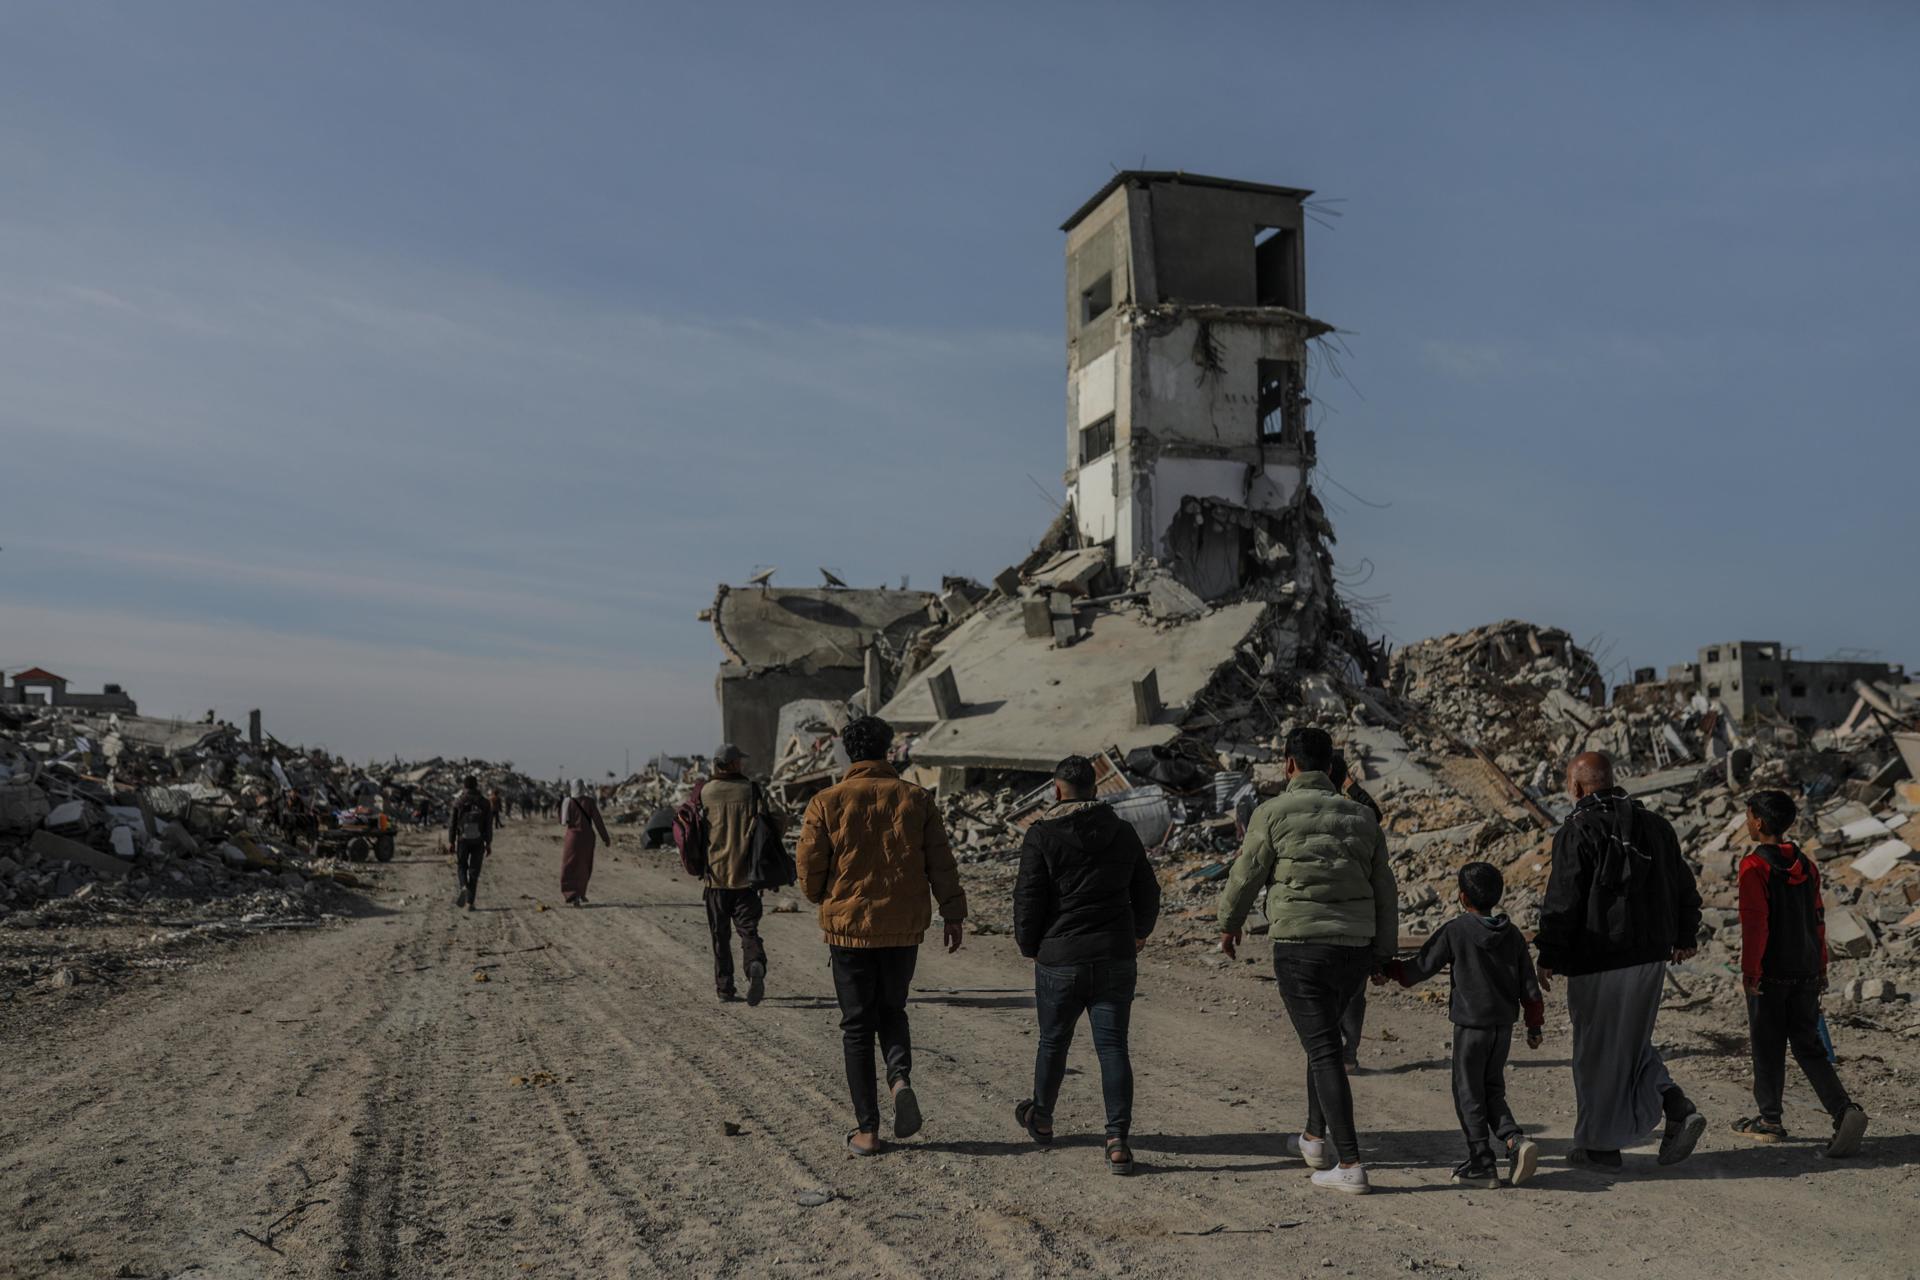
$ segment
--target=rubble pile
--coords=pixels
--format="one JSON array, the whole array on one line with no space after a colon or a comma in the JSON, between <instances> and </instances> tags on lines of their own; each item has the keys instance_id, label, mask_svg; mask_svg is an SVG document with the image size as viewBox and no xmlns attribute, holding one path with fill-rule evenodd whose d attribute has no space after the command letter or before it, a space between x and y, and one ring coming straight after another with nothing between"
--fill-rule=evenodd
<instances>
[{"instance_id":1,"label":"rubble pile","mask_svg":"<svg viewBox=\"0 0 1920 1280\"><path fill-rule=\"evenodd\" d=\"M177 914L189 903L195 915L243 916L257 921L316 918L336 888L361 884L350 863L391 857L399 828L442 822L464 775L474 772L511 802L533 803L558 789L489 762L436 760L358 768L322 750L288 746L265 736L253 742L235 726L211 718L195 723L18 703L0 707L0 918L13 927L142 913L154 916Z\"/></svg>"},{"instance_id":2,"label":"rubble pile","mask_svg":"<svg viewBox=\"0 0 1920 1280\"><path fill-rule=\"evenodd\" d=\"M1876 1022L1920 1034L1920 1011L1897 998L1920 978L1920 788L1899 748L1904 736L1920 747L1920 704L1891 685L1866 690L1887 711L1852 718L1843 731L1806 732L1781 722L1735 726L1721 708L1697 695L1605 702L1599 665L1562 630L1507 621L1411 646L1391 659L1386 688L1317 672L1296 678L1291 697L1270 685L1245 713L1206 716L1166 747L1124 753L1087 748L1101 765L1103 794L1143 833L1167 891L1162 943L1185 946L1213 943L1212 908L1240 839L1234 808L1245 796L1273 794L1284 785L1279 759L1285 735L1296 723L1316 723L1330 731L1355 780L1379 802L1401 896L1404 939L1412 943L1456 910L1455 875L1465 861L1486 860L1503 869L1509 886L1504 907L1522 927L1534 927L1548 875L1552 832L1572 809L1562 790L1565 764L1581 751L1605 750L1617 761L1627 791L1671 820L1699 874L1709 937L1683 972L1713 995L1738 994L1736 866L1746 849L1744 794L1775 786L1798 797L1805 813L1799 838L1826 876L1837 981L1876 1009ZM959 859L967 866L976 924L989 933L1010 928L1010 896L1021 832L1046 804L1045 779L1033 774L971 771L963 788L943 787L940 800ZM931 787L941 779L913 764L914 739L907 737L897 753L902 768ZM1239 668L1251 685L1257 663Z\"/></svg>"},{"instance_id":3,"label":"rubble pile","mask_svg":"<svg viewBox=\"0 0 1920 1280\"><path fill-rule=\"evenodd\" d=\"M337 858L315 855L261 819L272 811L266 797L285 788L275 770L290 771L318 786L320 753L288 753L288 763L252 753L233 726L213 723L188 724L115 715L95 717L28 707L0 708L0 907L10 911L9 925L59 920L73 913L58 904L80 900L92 914L149 902L229 900L249 915L312 917L333 883L356 883ZM337 776L342 768L328 760L324 772Z\"/></svg>"}]
</instances>

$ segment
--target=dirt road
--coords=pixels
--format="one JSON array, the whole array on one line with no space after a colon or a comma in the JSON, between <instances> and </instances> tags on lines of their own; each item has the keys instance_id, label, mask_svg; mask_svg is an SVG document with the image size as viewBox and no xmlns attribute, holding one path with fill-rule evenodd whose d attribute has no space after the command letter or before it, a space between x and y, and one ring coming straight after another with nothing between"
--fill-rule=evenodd
<instances>
[{"instance_id":1,"label":"dirt road","mask_svg":"<svg viewBox=\"0 0 1920 1280\"><path fill-rule=\"evenodd\" d=\"M1030 975L1004 937L973 938L956 958L924 950L912 1009L926 1132L883 1160L853 1161L840 1145L849 1124L826 957L809 913L767 916L771 998L757 1010L713 1000L699 895L661 861L624 842L599 864L590 908L555 907L557 845L547 830L515 825L502 835L475 914L453 911L451 869L423 848L403 851L376 897L381 912L346 926L252 942L198 969L68 1010L51 996L27 1035L9 1036L0 1142L0 1273L19 1276L394 1277L1269 1275L1686 1276L1782 1271L1882 1278L1920 1271L1910 1223L1920 1190L1912 1116L1881 1113L1858 1161L1825 1163L1808 1143L1756 1149L1724 1131L1745 1102L1731 1069L1708 1074L1679 1020L1671 1063L1714 1122L1697 1157L1667 1172L1630 1153L1630 1176L1606 1179L1563 1166L1571 1119L1564 1028L1512 1070L1515 1107L1549 1157L1532 1187L1461 1193L1446 1182L1461 1154L1447 1093L1444 1006L1376 1003L1357 1108L1378 1194L1352 1199L1313 1189L1279 1141L1302 1113L1301 1057L1257 963L1216 971L1149 950L1135 1022L1139 1177L1102 1173L1097 1075L1083 1034L1061 1103L1059 1145L1035 1150L1012 1125L1011 1102L1028 1093L1032 1053ZM1798 1079L1790 1091L1788 1123L1811 1133L1821 1121Z\"/></svg>"}]
</instances>

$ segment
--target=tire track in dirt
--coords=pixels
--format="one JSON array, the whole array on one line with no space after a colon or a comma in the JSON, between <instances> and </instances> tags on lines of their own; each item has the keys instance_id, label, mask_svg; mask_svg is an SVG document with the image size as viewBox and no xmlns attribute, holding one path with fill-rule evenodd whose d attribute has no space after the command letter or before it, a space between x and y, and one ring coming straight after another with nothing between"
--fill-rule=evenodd
<instances>
[{"instance_id":1,"label":"tire track in dirt","mask_svg":"<svg viewBox=\"0 0 1920 1280\"><path fill-rule=\"evenodd\" d=\"M737 1112L748 1098L766 1146L800 1179L799 1186L831 1185L836 1180L807 1157L800 1144L839 1132L847 1104L840 1087L824 1088L788 1042L789 1024L758 1014L736 1012L744 1006L707 1005L690 993L705 991L710 978L701 921L699 951L649 917L627 937L644 945L659 964L646 966L652 974L667 966L677 971L678 983L655 982L650 988L657 998L633 1008L613 1004L603 987L589 993L603 1004L600 1026L658 1069L676 1070L707 1096L714 1117ZM1061 1248L1055 1230L1034 1216L1017 1196L983 1196L927 1167L929 1151L916 1152L909 1146L854 1173L848 1157L841 1183L860 1176L866 1196L898 1199L916 1215L867 1219L850 1210L841 1217L868 1239L857 1259L882 1244L906 1274L919 1270L906 1259L929 1253L928 1222L941 1222L951 1231L948 1247L978 1252L984 1245L1007 1267L1031 1266L1037 1253L1052 1266L1113 1272L1126 1261L1114 1251L1091 1247ZM821 1022L802 1034L835 1036L833 1015L824 1011ZM590 951L589 936L555 941L560 948ZM624 1024L637 1012L645 1015L644 1041ZM941 1095L957 1101L965 1093L945 1082ZM894 1239L884 1239L880 1227L899 1221ZM952 1118L966 1126L967 1112L956 1105Z\"/></svg>"}]
</instances>

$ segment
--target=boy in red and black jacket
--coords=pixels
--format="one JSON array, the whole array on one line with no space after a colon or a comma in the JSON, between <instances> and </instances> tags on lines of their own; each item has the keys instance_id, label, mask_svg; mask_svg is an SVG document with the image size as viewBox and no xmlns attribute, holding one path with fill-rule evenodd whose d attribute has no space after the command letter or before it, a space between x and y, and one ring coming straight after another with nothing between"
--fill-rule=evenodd
<instances>
[{"instance_id":1,"label":"boy in red and black jacket","mask_svg":"<svg viewBox=\"0 0 1920 1280\"><path fill-rule=\"evenodd\" d=\"M1787 794L1772 789L1755 793L1748 803L1747 832L1757 845L1740 863L1738 875L1742 983L1748 1006L1757 1116L1737 1121L1734 1130L1759 1141L1774 1142L1788 1136L1782 1122L1786 1051L1788 1046L1834 1123L1834 1134L1824 1154L1834 1158L1857 1152L1868 1121L1863 1111L1851 1101L1828 1058L1819 1034L1819 996L1825 988L1828 961L1819 868L1785 837L1797 817L1797 806Z\"/></svg>"}]
</instances>

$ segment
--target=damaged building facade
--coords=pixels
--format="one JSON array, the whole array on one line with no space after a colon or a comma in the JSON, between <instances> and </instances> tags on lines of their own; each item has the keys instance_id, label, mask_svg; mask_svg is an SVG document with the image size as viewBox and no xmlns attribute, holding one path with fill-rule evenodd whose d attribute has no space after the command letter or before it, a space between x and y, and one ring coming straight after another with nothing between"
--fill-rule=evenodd
<instances>
[{"instance_id":1,"label":"damaged building facade","mask_svg":"<svg viewBox=\"0 0 1920 1280\"><path fill-rule=\"evenodd\" d=\"M1306 316L1302 203L1308 191L1175 173L1131 171L1118 174L1066 222L1068 488L1079 535L1088 544L1109 545L1119 565L1156 560L1205 601L1238 590L1264 525L1257 518L1286 510L1303 494L1314 451L1306 391L1307 341L1332 329Z\"/></svg>"},{"instance_id":2,"label":"damaged building facade","mask_svg":"<svg viewBox=\"0 0 1920 1280\"><path fill-rule=\"evenodd\" d=\"M1684 687L1724 706L1735 720L1746 724L1758 716L1783 719L1809 729L1831 727L1844 720L1857 702L1857 683L1904 682L1904 668L1884 662L1841 659L1807 660L1795 656L1790 648L1778 642L1748 640L1700 647L1697 662L1669 668L1667 683Z\"/></svg>"}]
</instances>

